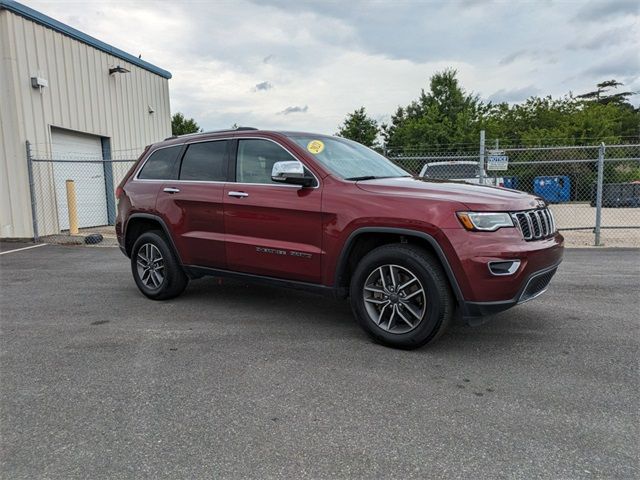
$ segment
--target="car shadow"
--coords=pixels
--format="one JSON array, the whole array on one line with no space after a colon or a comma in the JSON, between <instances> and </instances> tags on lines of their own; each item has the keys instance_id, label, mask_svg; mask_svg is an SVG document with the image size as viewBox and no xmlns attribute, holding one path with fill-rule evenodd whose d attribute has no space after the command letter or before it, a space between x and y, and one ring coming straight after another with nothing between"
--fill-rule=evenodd
<instances>
[{"instance_id":1,"label":"car shadow","mask_svg":"<svg viewBox=\"0 0 640 480\"><path fill-rule=\"evenodd\" d=\"M344 335L349 337L360 336L365 342L369 341L355 321L348 300L319 295L303 291L262 285L250 284L235 280L227 279L204 278L192 282L183 295L174 301L189 302L190 308L207 310L214 306L225 311L232 311L244 321L251 323L277 323L301 325L314 330L316 334L322 335L323 328L331 327L331 332L325 330L326 336ZM484 323L476 326L468 326L457 315L445 334L434 344L415 352L433 353L446 350L484 349L495 354L521 348L523 343L538 343L547 335L551 319L546 317L544 308L531 308L527 306L520 306L506 312L487 317Z\"/></svg>"}]
</instances>

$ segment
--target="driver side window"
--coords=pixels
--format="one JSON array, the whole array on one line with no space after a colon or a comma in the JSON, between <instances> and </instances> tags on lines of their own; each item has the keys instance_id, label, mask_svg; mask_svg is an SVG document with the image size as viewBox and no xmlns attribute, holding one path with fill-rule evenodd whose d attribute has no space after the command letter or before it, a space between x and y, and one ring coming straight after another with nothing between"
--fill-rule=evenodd
<instances>
[{"instance_id":1,"label":"driver side window","mask_svg":"<svg viewBox=\"0 0 640 480\"><path fill-rule=\"evenodd\" d=\"M236 182L243 183L274 184L279 184L271 179L271 174L274 162L296 160L294 157L281 147L272 141L257 139L240 139L238 145L236 167Z\"/></svg>"}]
</instances>

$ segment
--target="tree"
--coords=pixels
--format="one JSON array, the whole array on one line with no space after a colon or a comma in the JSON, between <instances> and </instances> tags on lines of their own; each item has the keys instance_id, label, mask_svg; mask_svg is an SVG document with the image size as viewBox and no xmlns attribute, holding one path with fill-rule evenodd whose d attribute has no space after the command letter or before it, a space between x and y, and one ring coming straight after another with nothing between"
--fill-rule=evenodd
<instances>
[{"instance_id":1,"label":"tree","mask_svg":"<svg viewBox=\"0 0 640 480\"><path fill-rule=\"evenodd\" d=\"M613 79L596 84L596 90L579 95L576 98L582 99L586 101L591 101L602 104L614 103L619 105L627 103L629 98L636 93L631 91L612 93L608 93L610 89L618 90L616 89L624 84Z\"/></svg>"},{"instance_id":2,"label":"tree","mask_svg":"<svg viewBox=\"0 0 640 480\"><path fill-rule=\"evenodd\" d=\"M339 127L338 136L350 139L358 142L371 148L376 148L378 145L377 139L379 130L377 121L367 115L365 107L361 107L352 113L348 114L342 125Z\"/></svg>"},{"instance_id":3,"label":"tree","mask_svg":"<svg viewBox=\"0 0 640 480\"><path fill-rule=\"evenodd\" d=\"M640 108L633 105L630 101L635 92L617 91L623 84L615 80L609 80L598 84L596 90L577 96L570 93L562 97L534 96L516 104L483 102L476 95L466 92L459 83L455 69L447 69L433 75L430 79L428 92L422 89L417 99L404 106L398 107L388 123L381 126L381 134L390 155L435 151L455 153L477 150L480 130L485 130L489 146L492 140L499 139L502 146L576 145L595 142L616 143L623 141L638 141L640 134ZM365 118L364 107L349 116L342 127L341 132L353 121ZM345 130L344 136L350 136Z\"/></svg>"},{"instance_id":4,"label":"tree","mask_svg":"<svg viewBox=\"0 0 640 480\"><path fill-rule=\"evenodd\" d=\"M430 87L428 92L422 90L419 98L405 107L399 107L396 112L391 118L391 123L382 127L382 134L389 148L394 149L402 149L410 147L435 148L456 143L467 143L476 141L480 118L481 104L477 96L467 93L459 84L456 71L452 69L447 69L433 75L430 80Z\"/></svg>"},{"instance_id":5,"label":"tree","mask_svg":"<svg viewBox=\"0 0 640 480\"><path fill-rule=\"evenodd\" d=\"M182 113L178 112L173 115L171 123L172 127L172 135L182 135L201 132L202 130L193 118L186 119Z\"/></svg>"}]
</instances>

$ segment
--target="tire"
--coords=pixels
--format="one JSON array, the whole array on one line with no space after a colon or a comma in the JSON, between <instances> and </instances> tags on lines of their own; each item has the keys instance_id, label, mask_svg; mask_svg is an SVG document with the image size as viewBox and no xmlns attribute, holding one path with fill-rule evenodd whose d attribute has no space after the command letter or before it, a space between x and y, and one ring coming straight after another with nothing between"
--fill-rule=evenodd
<instances>
[{"instance_id":1,"label":"tire","mask_svg":"<svg viewBox=\"0 0 640 480\"><path fill-rule=\"evenodd\" d=\"M352 277L350 287L350 301L353 312L359 324L375 341L391 347L405 349L415 349L435 340L442 335L452 320L455 308L455 300L448 280L438 259L422 248L406 244L393 244L379 247L367 254L358 264Z\"/></svg>"},{"instance_id":2,"label":"tire","mask_svg":"<svg viewBox=\"0 0 640 480\"><path fill-rule=\"evenodd\" d=\"M162 232L158 231L148 231L139 236L136 240L132 249L131 258L131 267L133 276L137 286L144 295L153 300L164 300L176 297L184 291L189 281L182 268L173 249ZM151 269L147 268L151 265Z\"/></svg>"}]
</instances>

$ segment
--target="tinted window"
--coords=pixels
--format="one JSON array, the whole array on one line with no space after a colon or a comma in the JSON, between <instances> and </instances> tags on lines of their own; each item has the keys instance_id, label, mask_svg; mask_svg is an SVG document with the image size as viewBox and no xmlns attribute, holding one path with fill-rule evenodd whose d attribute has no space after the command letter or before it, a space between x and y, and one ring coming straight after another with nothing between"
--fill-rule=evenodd
<instances>
[{"instance_id":1,"label":"tinted window","mask_svg":"<svg viewBox=\"0 0 640 480\"><path fill-rule=\"evenodd\" d=\"M291 161L296 159L284 149L275 143L267 140L251 139L239 140L237 156L236 173L236 181L243 183L278 183L272 181L271 176L273 164L279 161Z\"/></svg>"},{"instance_id":2,"label":"tinted window","mask_svg":"<svg viewBox=\"0 0 640 480\"><path fill-rule=\"evenodd\" d=\"M225 181L227 177L227 141L216 141L214 142L205 142L192 144L188 146L183 158L180 173L180 180L211 181Z\"/></svg>"},{"instance_id":3,"label":"tinted window","mask_svg":"<svg viewBox=\"0 0 640 480\"><path fill-rule=\"evenodd\" d=\"M141 179L156 179L160 180L171 179L176 179L176 159L182 146L175 146L157 150L152 153L144 165L138 176Z\"/></svg>"},{"instance_id":4,"label":"tinted window","mask_svg":"<svg viewBox=\"0 0 640 480\"><path fill-rule=\"evenodd\" d=\"M452 179L475 178L479 176L479 169L477 164L443 164L428 165L425 173L425 177L439 179Z\"/></svg>"}]
</instances>

